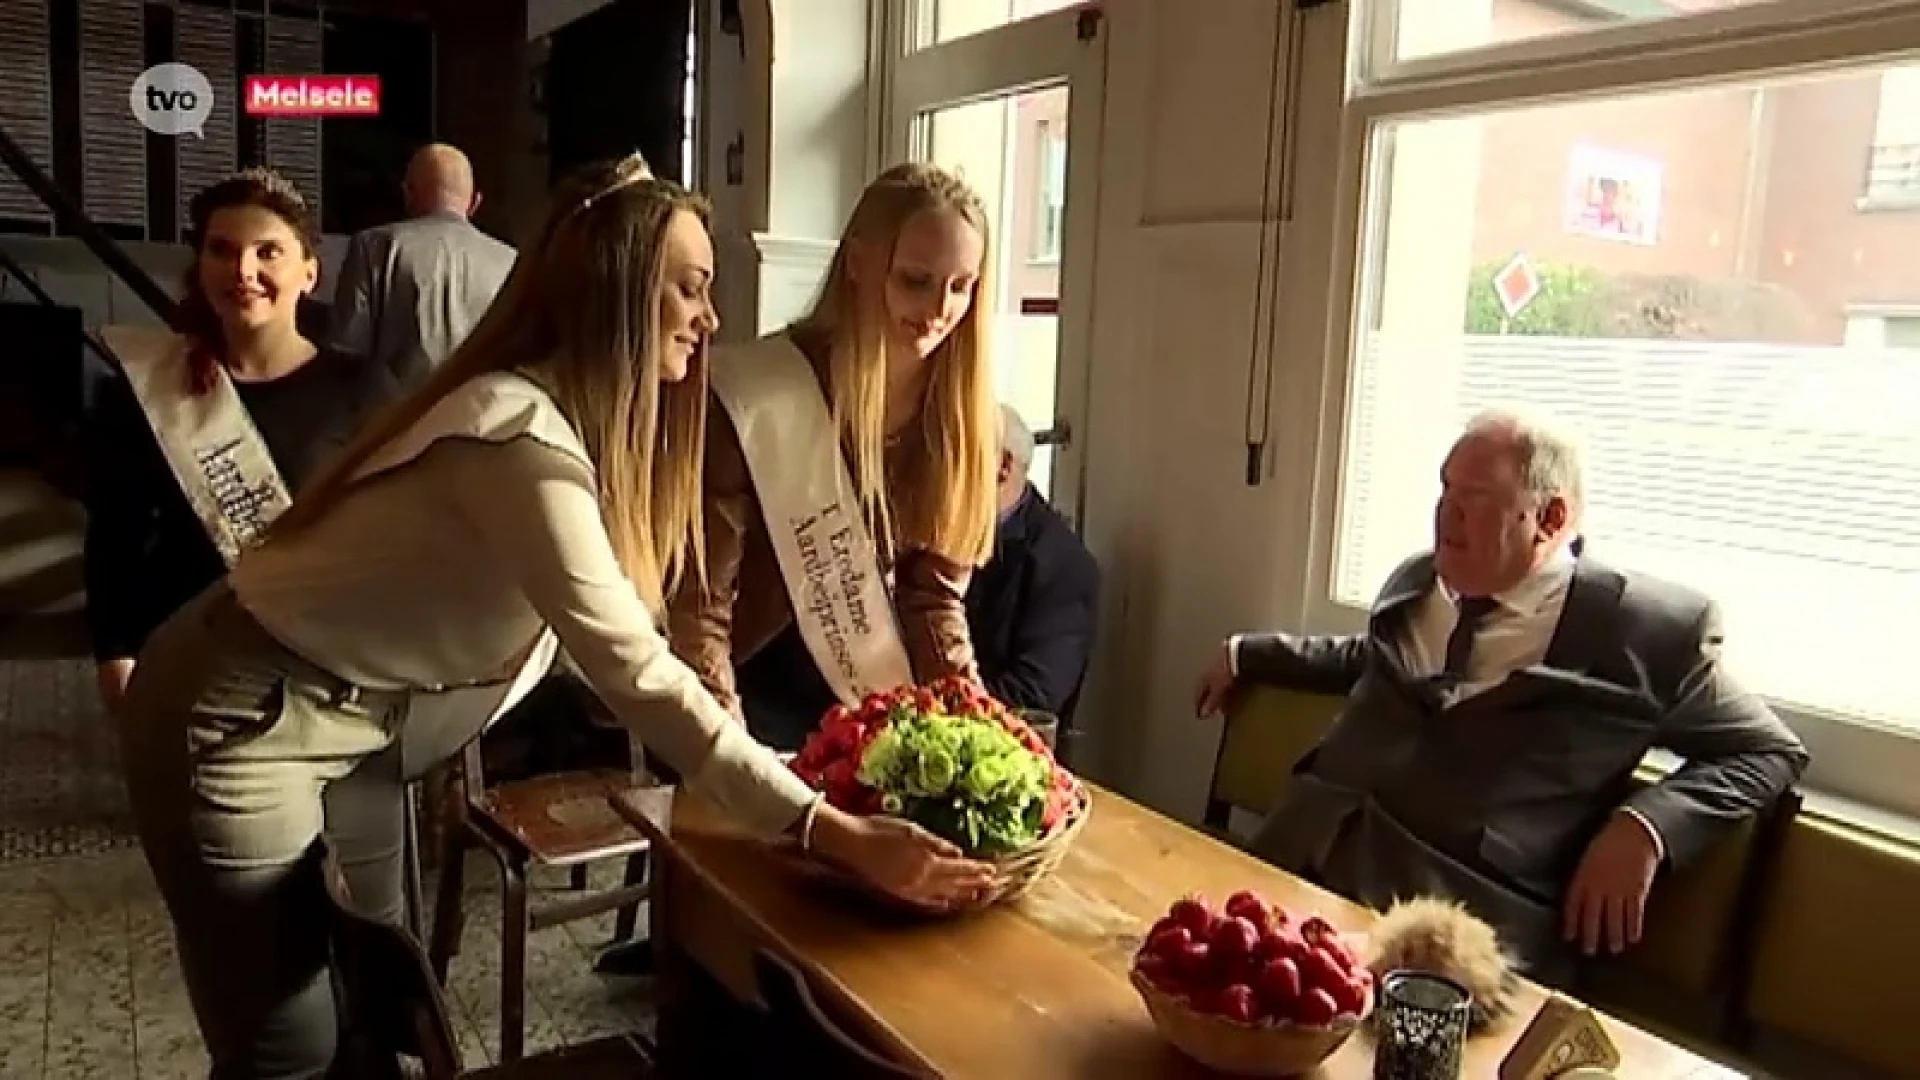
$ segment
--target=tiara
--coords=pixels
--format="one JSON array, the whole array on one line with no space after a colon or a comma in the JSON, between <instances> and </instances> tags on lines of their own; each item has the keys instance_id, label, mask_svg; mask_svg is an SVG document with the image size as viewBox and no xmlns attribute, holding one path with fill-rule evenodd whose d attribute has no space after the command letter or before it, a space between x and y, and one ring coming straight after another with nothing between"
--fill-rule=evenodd
<instances>
[{"instance_id":1,"label":"tiara","mask_svg":"<svg viewBox=\"0 0 1920 1080\"><path fill-rule=\"evenodd\" d=\"M623 176L605 188L584 198L576 208L576 212L585 211L598 201L636 184L653 178L653 173L643 158L635 153L623 161L622 166L630 170Z\"/></svg>"}]
</instances>

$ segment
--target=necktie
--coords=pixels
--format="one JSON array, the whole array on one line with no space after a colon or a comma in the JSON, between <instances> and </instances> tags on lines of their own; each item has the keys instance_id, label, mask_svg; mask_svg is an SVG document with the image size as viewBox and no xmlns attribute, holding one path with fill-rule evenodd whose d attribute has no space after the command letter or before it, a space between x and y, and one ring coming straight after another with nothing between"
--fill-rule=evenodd
<instances>
[{"instance_id":1,"label":"necktie","mask_svg":"<svg viewBox=\"0 0 1920 1080\"><path fill-rule=\"evenodd\" d=\"M1466 681L1475 635L1499 605L1497 599L1482 597L1461 597L1457 604L1458 615L1456 623L1448 639L1443 669L1436 680L1444 689L1452 689Z\"/></svg>"}]
</instances>

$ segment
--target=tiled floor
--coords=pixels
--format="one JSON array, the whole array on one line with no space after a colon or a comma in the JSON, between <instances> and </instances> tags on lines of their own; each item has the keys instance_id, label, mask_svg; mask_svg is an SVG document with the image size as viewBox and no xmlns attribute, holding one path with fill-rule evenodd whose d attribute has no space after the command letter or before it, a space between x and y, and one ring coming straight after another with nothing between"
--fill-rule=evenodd
<instances>
[{"instance_id":1,"label":"tiled floor","mask_svg":"<svg viewBox=\"0 0 1920 1080\"><path fill-rule=\"evenodd\" d=\"M138 850L121 850L101 854L0 865L0 1080L201 1080L207 1066L177 974L169 924ZM594 954L611 936L612 914L536 933L528 949L528 1052L650 1026L652 1011L647 980L604 978L590 970ZM447 987L455 1026L469 1068L489 1063L498 1055L498 878L478 860L470 867L467 930ZM614 883L619 867L608 867L595 878L597 888Z\"/></svg>"}]
</instances>

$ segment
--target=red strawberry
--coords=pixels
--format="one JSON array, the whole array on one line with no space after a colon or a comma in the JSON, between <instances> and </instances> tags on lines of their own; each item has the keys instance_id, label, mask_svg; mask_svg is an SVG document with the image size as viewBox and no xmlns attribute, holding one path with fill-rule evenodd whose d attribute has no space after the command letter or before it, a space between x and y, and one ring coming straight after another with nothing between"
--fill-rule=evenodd
<instances>
[{"instance_id":1,"label":"red strawberry","mask_svg":"<svg viewBox=\"0 0 1920 1080\"><path fill-rule=\"evenodd\" d=\"M1174 919L1198 936L1210 932L1213 916L1203 897L1197 895L1190 895L1174 903L1168 912Z\"/></svg>"},{"instance_id":2,"label":"red strawberry","mask_svg":"<svg viewBox=\"0 0 1920 1080\"><path fill-rule=\"evenodd\" d=\"M1209 982L1213 977L1212 962L1209 946L1204 941L1191 941L1185 948L1180 959L1179 967L1184 977L1191 982L1198 983Z\"/></svg>"},{"instance_id":3,"label":"red strawberry","mask_svg":"<svg viewBox=\"0 0 1920 1080\"><path fill-rule=\"evenodd\" d=\"M1186 927L1176 924L1157 932L1147 940L1146 951L1169 959L1184 956L1188 945L1192 944L1194 938Z\"/></svg>"},{"instance_id":4,"label":"red strawberry","mask_svg":"<svg viewBox=\"0 0 1920 1080\"><path fill-rule=\"evenodd\" d=\"M1259 1014L1259 1007L1254 991L1245 984L1238 983L1227 986L1219 992L1216 1008L1220 1015L1238 1023L1249 1024L1253 1023Z\"/></svg>"},{"instance_id":5,"label":"red strawberry","mask_svg":"<svg viewBox=\"0 0 1920 1080\"><path fill-rule=\"evenodd\" d=\"M1214 957L1223 964L1234 964L1251 958L1260 940L1259 930L1249 921L1238 917L1224 918L1214 926L1209 939Z\"/></svg>"},{"instance_id":6,"label":"red strawberry","mask_svg":"<svg viewBox=\"0 0 1920 1080\"><path fill-rule=\"evenodd\" d=\"M1223 907L1226 914L1255 921L1267 912L1267 903L1255 893L1244 889L1229 896Z\"/></svg>"},{"instance_id":7,"label":"red strawberry","mask_svg":"<svg viewBox=\"0 0 1920 1080\"><path fill-rule=\"evenodd\" d=\"M821 726L823 730L830 730L856 721L858 717L855 712L844 705L837 704L829 708L826 713Z\"/></svg>"},{"instance_id":8,"label":"red strawberry","mask_svg":"<svg viewBox=\"0 0 1920 1080\"><path fill-rule=\"evenodd\" d=\"M1258 982L1258 990L1269 1011L1277 1015L1289 1015L1295 1002L1301 995L1302 987L1299 969L1293 960L1285 958L1270 961L1262 970Z\"/></svg>"},{"instance_id":9,"label":"red strawberry","mask_svg":"<svg viewBox=\"0 0 1920 1080\"><path fill-rule=\"evenodd\" d=\"M1182 985L1176 966L1164 956L1149 954L1141 957L1134 966L1151 983L1167 993L1174 994L1179 993Z\"/></svg>"},{"instance_id":10,"label":"red strawberry","mask_svg":"<svg viewBox=\"0 0 1920 1080\"><path fill-rule=\"evenodd\" d=\"M1366 998L1366 990L1357 979L1349 978L1321 988L1325 990L1335 1002L1338 1015L1359 1015L1363 1010Z\"/></svg>"},{"instance_id":11,"label":"red strawberry","mask_svg":"<svg viewBox=\"0 0 1920 1080\"><path fill-rule=\"evenodd\" d=\"M1347 973L1324 946L1311 947L1300 964L1304 985L1330 990L1347 982Z\"/></svg>"},{"instance_id":12,"label":"red strawberry","mask_svg":"<svg viewBox=\"0 0 1920 1080\"><path fill-rule=\"evenodd\" d=\"M1326 937L1338 937L1338 931L1323 918L1316 914L1308 917L1300 925L1300 935L1310 944L1319 945Z\"/></svg>"},{"instance_id":13,"label":"red strawberry","mask_svg":"<svg viewBox=\"0 0 1920 1080\"><path fill-rule=\"evenodd\" d=\"M1305 992L1296 1002L1291 1015L1296 1022L1304 1026L1313 1027L1323 1027L1331 1024L1338 1014L1337 1004L1326 990L1316 987Z\"/></svg>"},{"instance_id":14,"label":"red strawberry","mask_svg":"<svg viewBox=\"0 0 1920 1080\"><path fill-rule=\"evenodd\" d=\"M1299 935L1287 926L1267 931L1263 936L1259 951L1260 955L1269 960L1283 958L1290 958L1298 962L1303 959L1309 948Z\"/></svg>"}]
</instances>

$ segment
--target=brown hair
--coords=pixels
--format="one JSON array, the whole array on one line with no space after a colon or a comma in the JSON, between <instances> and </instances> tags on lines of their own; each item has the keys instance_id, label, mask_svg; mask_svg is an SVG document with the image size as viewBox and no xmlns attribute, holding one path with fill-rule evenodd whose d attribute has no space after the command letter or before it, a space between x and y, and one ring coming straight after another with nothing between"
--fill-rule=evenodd
<instances>
[{"instance_id":1,"label":"brown hair","mask_svg":"<svg viewBox=\"0 0 1920 1080\"><path fill-rule=\"evenodd\" d=\"M195 254L185 273L182 298L175 312L174 329L189 338L188 375L190 389L197 395L211 388L216 369L228 359L223 329L206 296L200 280L200 258L213 215L222 209L261 208L280 218L300 239L303 259L318 258L320 239L318 225L304 197L292 182L272 168L250 167L202 189L189 203L188 240Z\"/></svg>"},{"instance_id":2,"label":"brown hair","mask_svg":"<svg viewBox=\"0 0 1920 1080\"><path fill-rule=\"evenodd\" d=\"M908 163L886 170L866 188L851 215L814 308L793 329L829 342L829 397L855 489L881 543L892 549L896 518L902 538L962 565L982 566L991 554L996 511L999 412L989 362L987 331L991 316L991 244L987 213L979 196L958 176L928 163ZM901 229L915 214L931 211L958 212L981 236L985 253L969 312L928 359L933 367L918 427L923 451L921 482L905 487L899 506L889 506L884 475L886 378L885 329L865 313L850 271L853 248L864 244L891 257Z\"/></svg>"},{"instance_id":3,"label":"brown hair","mask_svg":"<svg viewBox=\"0 0 1920 1080\"><path fill-rule=\"evenodd\" d=\"M296 531L325 515L355 484L355 474L377 451L419 421L433 406L474 377L497 372L521 371L541 384L582 440L595 468L600 505L613 547L627 575L657 615L664 596L684 572L704 575L700 497L707 388L707 357L696 354L683 381L667 384L660 380L664 233L677 212L693 213L705 225L710 209L703 198L653 175L638 154L583 168L558 185L536 239L520 252L510 275L479 324L416 392L373 421L274 523L275 535Z\"/></svg>"}]
</instances>

